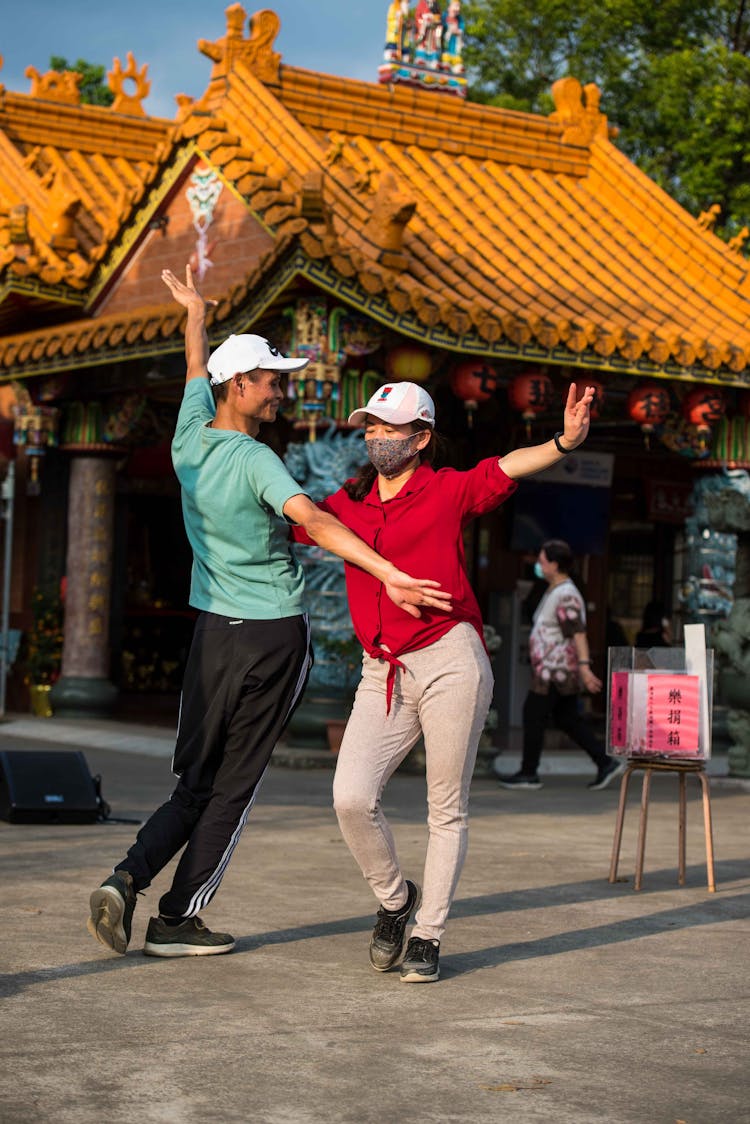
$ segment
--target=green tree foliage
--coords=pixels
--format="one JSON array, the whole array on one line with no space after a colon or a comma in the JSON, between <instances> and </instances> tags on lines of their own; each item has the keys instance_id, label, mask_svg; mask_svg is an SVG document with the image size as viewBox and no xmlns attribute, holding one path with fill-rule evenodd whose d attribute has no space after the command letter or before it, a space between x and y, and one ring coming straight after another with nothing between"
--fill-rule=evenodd
<instances>
[{"instance_id":1,"label":"green tree foliage","mask_svg":"<svg viewBox=\"0 0 750 1124\"><path fill-rule=\"evenodd\" d=\"M82 103L103 106L110 106L114 100L114 95L105 82L105 67L90 63L82 59L78 59L75 64L71 64L63 56L51 56L50 61L51 69L60 72L69 70L80 74L82 79L79 87Z\"/></svg>"},{"instance_id":2,"label":"green tree foliage","mask_svg":"<svg viewBox=\"0 0 750 1124\"><path fill-rule=\"evenodd\" d=\"M602 109L619 129L618 147L695 215L716 202L722 209L717 229L730 236L750 222L750 15L749 0L604 0L470 0L464 6L467 38L465 56L471 82L470 97L474 100L518 110L548 113L554 108L549 88L557 78L570 74L600 87Z\"/></svg>"}]
</instances>

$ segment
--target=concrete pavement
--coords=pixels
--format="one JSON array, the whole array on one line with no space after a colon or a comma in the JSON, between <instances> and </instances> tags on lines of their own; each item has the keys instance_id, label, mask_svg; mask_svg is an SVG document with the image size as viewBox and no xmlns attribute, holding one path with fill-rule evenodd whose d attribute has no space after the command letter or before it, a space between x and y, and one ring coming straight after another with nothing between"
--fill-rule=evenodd
<instances>
[{"instance_id":1,"label":"concrete pavement","mask_svg":"<svg viewBox=\"0 0 750 1124\"><path fill-rule=\"evenodd\" d=\"M747 783L712 779L717 893L708 894L698 786L689 784L687 886L677 887L677 802L675 777L654 778L643 891L631 888L638 800L634 791L626 820L620 883L607 882L618 787L590 794L580 773L550 773L541 792L507 792L489 780L474 780L470 851L443 946L439 984L402 985L397 973L377 974L368 965L367 947L375 906L339 835L330 804L330 771L272 767L220 890L204 917L210 926L234 933L238 947L228 956L169 961L145 958L140 951L149 914L168 883L169 868L138 903L130 952L124 958L109 954L85 933L88 895L132 842L134 824L16 826L0 822L3 1026L0 1119L16 1124L114 1122L257 1122L263 1124L382 1124L407 1118L418 1124L508 1122L704 1124L750 1120L746 1094L750 885ZM171 791L169 732L110 724L109 732L60 721L25 733L13 721L0 725L0 748L83 748L116 818L140 820ZM388 788L386 803L407 874L420 879L426 834L423 777L396 775Z\"/></svg>"}]
</instances>

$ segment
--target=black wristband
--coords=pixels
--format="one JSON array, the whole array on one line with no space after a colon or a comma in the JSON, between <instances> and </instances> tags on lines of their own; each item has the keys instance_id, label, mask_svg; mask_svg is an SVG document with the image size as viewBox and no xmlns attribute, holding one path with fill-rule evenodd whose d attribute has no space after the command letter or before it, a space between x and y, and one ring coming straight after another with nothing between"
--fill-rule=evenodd
<instances>
[{"instance_id":1,"label":"black wristband","mask_svg":"<svg viewBox=\"0 0 750 1124\"><path fill-rule=\"evenodd\" d=\"M564 455L567 455L573 451L573 449L568 449L564 447L560 444L560 438L564 435L563 431L557 431L553 437L554 442L558 451Z\"/></svg>"}]
</instances>

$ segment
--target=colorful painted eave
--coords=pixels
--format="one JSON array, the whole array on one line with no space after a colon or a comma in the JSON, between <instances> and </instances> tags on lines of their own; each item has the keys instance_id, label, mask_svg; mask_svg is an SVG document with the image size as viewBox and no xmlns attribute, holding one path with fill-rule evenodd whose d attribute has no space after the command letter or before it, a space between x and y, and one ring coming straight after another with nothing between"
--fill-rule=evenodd
<instances>
[{"instance_id":1,"label":"colorful painted eave","mask_svg":"<svg viewBox=\"0 0 750 1124\"><path fill-rule=\"evenodd\" d=\"M459 352L741 386L750 382L750 278L740 245L727 245L710 231L710 218L693 219L625 158L611 141L596 89L566 78L553 89L557 111L548 118L479 106L429 92L381 87L283 66L273 49L275 14L264 11L251 19L251 37L243 38L244 12L236 5L227 10L228 36L216 44L200 45L216 64L205 96L193 105L184 99L175 124L155 122L152 160L125 162L140 203L123 199L110 213L110 233L79 285L86 288L88 308L114 268L124 269L140 225L164 197L166 178L183 165L188 151L200 152L273 235L277 244L223 300L211 328L215 332L248 329L299 276L406 336ZM0 340L0 379L73 366L89 366L181 349L180 320L170 306L157 306L123 317L99 318ZM0 130L0 198L5 198L5 180L20 176L19 151ZM44 186L37 182L38 210L44 209Z\"/></svg>"},{"instance_id":2,"label":"colorful painted eave","mask_svg":"<svg viewBox=\"0 0 750 1124\"><path fill-rule=\"evenodd\" d=\"M394 305L411 306L411 294L403 287L391 292L374 284L379 270L370 268L362 278L352 257L309 256L301 247L303 239L292 234L224 297L208 317L210 344L215 347L228 333L252 330L302 278L343 304L356 309L410 339L450 351L493 359L543 363L643 377L647 376L741 387L749 384L742 376L722 369L711 371L698 364L687 366L669 362L659 365L644 357L630 361L617 354L602 356L590 349L573 355L564 345L546 349L534 340L518 344L505 335L491 341L467 324L467 330L459 335L437 319L398 309ZM167 304L146 307L128 315L101 316L39 331L10 336L0 340L0 382L112 364L179 354L183 351L184 316L179 309ZM520 321L508 329L520 332L523 326Z\"/></svg>"}]
</instances>

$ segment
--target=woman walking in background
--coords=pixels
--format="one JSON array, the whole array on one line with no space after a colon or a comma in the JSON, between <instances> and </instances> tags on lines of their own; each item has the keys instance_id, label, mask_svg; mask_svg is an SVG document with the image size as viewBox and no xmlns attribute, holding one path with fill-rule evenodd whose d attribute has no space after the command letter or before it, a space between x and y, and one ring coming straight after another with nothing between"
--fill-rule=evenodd
<instances>
[{"instance_id":1,"label":"woman walking in background","mask_svg":"<svg viewBox=\"0 0 750 1124\"><path fill-rule=\"evenodd\" d=\"M573 556L569 545L562 540L550 540L543 544L534 567L536 576L547 582L547 589L535 610L529 644L532 680L523 708L523 753L520 771L512 775L498 774L500 786L507 788L539 789L543 786L538 775L546 726L550 720L589 754L597 769L596 778L588 785L589 789L604 789L624 768L624 764L606 754L603 742L597 737L579 709L581 690L594 694L601 690L602 682L592 671L586 628L585 601L571 578Z\"/></svg>"}]
</instances>

